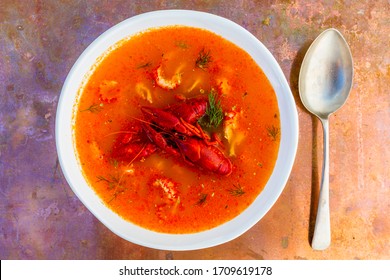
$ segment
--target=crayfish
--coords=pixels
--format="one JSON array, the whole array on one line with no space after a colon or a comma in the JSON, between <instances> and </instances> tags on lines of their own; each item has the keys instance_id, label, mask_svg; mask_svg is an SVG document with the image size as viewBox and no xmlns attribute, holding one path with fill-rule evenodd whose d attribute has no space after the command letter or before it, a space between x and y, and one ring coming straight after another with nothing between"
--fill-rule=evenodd
<instances>
[{"instance_id":1,"label":"crayfish","mask_svg":"<svg viewBox=\"0 0 390 280\"><path fill-rule=\"evenodd\" d=\"M113 149L113 156L120 159L133 161L137 158L144 158L154 153L158 150L164 153L181 158L190 165L194 165L213 173L221 175L229 175L232 171L232 164L219 147L220 141L211 139L209 135L203 131L198 121L205 114L208 103L206 99L192 98L166 107L161 109L145 106L141 107L141 112L145 119L138 119L138 123L130 127L116 142Z\"/></svg>"}]
</instances>

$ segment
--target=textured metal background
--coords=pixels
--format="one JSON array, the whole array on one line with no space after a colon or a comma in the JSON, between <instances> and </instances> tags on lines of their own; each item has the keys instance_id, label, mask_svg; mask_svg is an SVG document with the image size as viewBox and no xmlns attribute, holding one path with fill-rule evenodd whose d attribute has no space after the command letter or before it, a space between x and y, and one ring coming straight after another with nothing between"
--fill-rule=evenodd
<instances>
[{"instance_id":1,"label":"textured metal background","mask_svg":"<svg viewBox=\"0 0 390 280\"><path fill-rule=\"evenodd\" d=\"M1 0L0 8L0 259L390 259L390 221L388 217L390 190L390 109L389 4L388 0L368 1L340 0L329 1L307 0L251 1L240 0L226 1L73 1L29 1ZM81 203L68 186L59 167L56 153L54 131L56 108L62 85L70 68L81 53L97 36L122 20L141 13L162 9L191 9L213 13L227 18L243 26L264 43L280 64L291 86L299 113L300 135L297 157L288 183L280 198L268 214L248 232L231 242L212 248L188 252L175 252L155 250L136 245L119 238L102 225ZM306 111L299 99L297 84L300 64L309 45L320 32L329 27L334 27L341 31L350 45L354 60L355 72L353 89L345 106L330 118L330 164L332 244L328 250L321 252L312 251L309 241L312 233L314 212L311 202L316 195L320 177L322 154L322 134L319 122Z\"/></svg>"}]
</instances>

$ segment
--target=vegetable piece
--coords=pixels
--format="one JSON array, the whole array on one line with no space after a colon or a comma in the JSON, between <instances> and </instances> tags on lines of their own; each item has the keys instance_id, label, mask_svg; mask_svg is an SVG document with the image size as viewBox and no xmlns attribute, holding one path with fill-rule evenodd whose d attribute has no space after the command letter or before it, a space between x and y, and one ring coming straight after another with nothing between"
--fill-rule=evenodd
<instances>
[{"instance_id":1,"label":"vegetable piece","mask_svg":"<svg viewBox=\"0 0 390 280\"><path fill-rule=\"evenodd\" d=\"M198 77L193 83L187 90L188 93L193 91L197 86L201 85L203 81L201 77Z\"/></svg>"},{"instance_id":2,"label":"vegetable piece","mask_svg":"<svg viewBox=\"0 0 390 280\"><path fill-rule=\"evenodd\" d=\"M113 80L103 80L99 86L99 90L98 91L100 100L105 103L111 103L117 101L117 100L120 96L120 86L118 82Z\"/></svg>"},{"instance_id":3,"label":"vegetable piece","mask_svg":"<svg viewBox=\"0 0 390 280\"><path fill-rule=\"evenodd\" d=\"M241 116L241 112L233 111L232 111L225 114L224 125L224 136L226 140L227 138L229 145L229 156L236 156L236 147L244 140L245 136L245 135L239 128L239 120Z\"/></svg>"},{"instance_id":4,"label":"vegetable piece","mask_svg":"<svg viewBox=\"0 0 390 280\"><path fill-rule=\"evenodd\" d=\"M161 64L156 70L154 74L155 81L157 85L164 89L171 90L172 90L178 87L181 83L181 74L180 72L176 72L171 79L168 79L163 76L163 72Z\"/></svg>"},{"instance_id":5,"label":"vegetable piece","mask_svg":"<svg viewBox=\"0 0 390 280\"><path fill-rule=\"evenodd\" d=\"M164 221L173 217L177 212L180 205L180 195L179 191L177 187L177 183L168 178L158 178L153 182L153 186L161 189L163 194L162 199L163 197L163 202L155 206L156 208L156 214L160 221Z\"/></svg>"},{"instance_id":6,"label":"vegetable piece","mask_svg":"<svg viewBox=\"0 0 390 280\"><path fill-rule=\"evenodd\" d=\"M153 99L152 94L150 90L144 83L140 82L141 83L137 83L135 87L136 93L142 98L146 100L150 103L153 103Z\"/></svg>"},{"instance_id":7,"label":"vegetable piece","mask_svg":"<svg viewBox=\"0 0 390 280\"><path fill-rule=\"evenodd\" d=\"M104 154L103 152L96 141L91 141L89 147L90 147L91 155L93 155L94 159L98 160L102 160L104 158Z\"/></svg>"},{"instance_id":8,"label":"vegetable piece","mask_svg":"<svg viewBox=\"0 0 390 280\"><path fill-rule=\"evenodd\" d=\"M231 91L231 87L227 78L221 78L217 80L218 85L218 89L221 94L225 96L230 95Z\"/></svg>"},{"instance_id":9,"label":"vegetable piece","mask_svg":"<svg viewBox=\"0 0 390 280\"><path fill-rule=\"evenodd\" d=\"M176 184L170 179L166 178L159 178L161 179L157 179L153 182L153 186L158 187L160 187L162 190L167 199L171 201L175 201L178 198L179 194Z\"/></svg>"}]
</instances>

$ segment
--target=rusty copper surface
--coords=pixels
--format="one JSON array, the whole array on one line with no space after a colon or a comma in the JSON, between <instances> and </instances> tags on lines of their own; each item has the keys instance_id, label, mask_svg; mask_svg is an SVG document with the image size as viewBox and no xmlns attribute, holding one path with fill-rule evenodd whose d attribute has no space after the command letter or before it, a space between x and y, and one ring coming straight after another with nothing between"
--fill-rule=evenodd
<instances>
[{"instance_id":1,"label":"rusty copper surface","mask_svg":"<svg viewBox=\"0 0 390 280\"><path fill-rule=\"evenodd\" d=\"M389 4L388 0L368 1L320 1L316 0L302 1L249 1L242 0L224 1L30 1L1 0L0 5L0 246L0 259L337 259L390 259L390 206L390 101ZM68 186L59 167L55 145L54 128L56 109L62 85L70 68L85 48L100 34L122 20L141 13L161 9L191 9L213 13L227 18L243 26L264 43L279 63L290 85L296 102L300 124L299 143L296 160L289 180L281 196L269 213L251 229L231 242L207 249L181 252L155 250L132 244L115 235L98 221L83 205ZM337 28L345 37L353 53L355 75L351 95L344 107L330 118L330 198L332 233L332 246L324 251L313 251L309 245L313 229L315 202L318 192L322 160L322 131L319 122L305 110L299 98L297 86L299 70L304 55L311 42L324 30L331 27Z\"/></svg>"}]
</instances>

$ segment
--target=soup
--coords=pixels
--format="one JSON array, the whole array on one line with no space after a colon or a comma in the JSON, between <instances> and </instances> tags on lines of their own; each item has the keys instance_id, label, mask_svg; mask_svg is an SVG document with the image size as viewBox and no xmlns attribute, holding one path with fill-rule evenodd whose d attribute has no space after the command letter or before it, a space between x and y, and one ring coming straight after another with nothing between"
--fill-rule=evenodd
<instances>
[{"instance_id":1,"label":"soup","mask_svg":"<svg viewBox=\"0 0 390 280\"><path fill-rule=\"evenodd\" d=\"M280 127L279 112L275 93L264 73L247 53L235 45L219 36L203 29L180 26L172 26L147 30L118 43L97 62L80 90L74 112L74 140L80 165L89 184L105 204L121 217L144 228L159 232L180 234L204 231L222 224L236 217L252 203L262 190L270 177L276 161L280 142Z\"/></svg>"}]
</instances>

